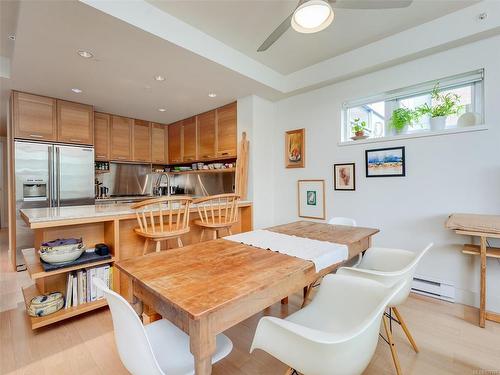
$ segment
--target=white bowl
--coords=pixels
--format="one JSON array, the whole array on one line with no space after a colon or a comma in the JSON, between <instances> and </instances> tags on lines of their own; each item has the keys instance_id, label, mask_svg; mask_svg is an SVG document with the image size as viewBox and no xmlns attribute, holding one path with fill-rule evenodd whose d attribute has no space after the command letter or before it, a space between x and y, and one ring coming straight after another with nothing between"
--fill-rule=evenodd
<instances>
[{"instance_id":1,"label":"white bowl","mask_svg":"<svg viewBox=\"0 0 500 375\"><path fill-rule=\"evenodd\" d=\"M72 249L61 251L57 251L45 252L39 251L40 258L47 263L54 264L59 264L71 262L79 258L85 251L85 247L83 246L81 247L76 247Z\"/></svg>"}]
</instances>

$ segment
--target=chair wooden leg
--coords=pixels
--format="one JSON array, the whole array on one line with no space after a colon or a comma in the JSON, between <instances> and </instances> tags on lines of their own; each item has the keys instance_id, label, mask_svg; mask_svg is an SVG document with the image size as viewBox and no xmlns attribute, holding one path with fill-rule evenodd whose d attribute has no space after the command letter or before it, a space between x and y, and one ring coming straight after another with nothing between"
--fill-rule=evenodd
<instances>
[{"instance_id":1,"label":"chair wooden leg","mask_svg":"<svg viewBox=\"0 0 500 375\"><path fill-rule=\"evenodd\" d=\"M148 249L149 241L149 240L150 239L146 238L144 243L143 250L143 255L145 255Z\"/></svg>"},{"instance_id":2,"label":"chair wooden leg","mask_svg":"<svg viewBox=\"0 0 500 375\"><path fill-rule=\"evenodd\" d=\"M216 240L217 238L217 230L214 230L213 233L213 239Z\"/></svg>"},{"instance_id":3,"label":"chair wooden leg","mask_svg":"<svg viewBox=\"0 0 500 375\"><path fill-rule=\"evenodd\" d=\"M292 368L288 368L285 372L284 375L292 375L294 371Z\"/></svg>"},{"instance_id":4,"label":"chair wooden leg","mask_svg":"<svg viewBox=\"0 0 500 375\"><path fill-rule=\"evenodd\" d=\"M183 245L183 244L180 237L177 237L178 246L179 248L184 246Z\"/></svg>"},{"instance_id":5,"label":"chair wooden leg","mask_svg":"<svg viewBox=\"0 0 500 375\"><path fill-rule=\"evenodd\" d=\"M419 349L410 332L405 322L396 307L392 307L392 309L401 325L402 328L408 339L414 350L418 353Z\"/></svg>"},{"instance_id":6,"label":"chair wooden leg","mask_svg":"<svg viewBox=\"0 0 500 375\"><path fill-rule=\"evenodd\" d=\"M397 375L401 375L402 373L398 356L393 339L392 335L389 329L388 328L387 319L384 315L382 319L384 327L389 344L393 360L396 370Z\"/></svg>"},{"instance_id":7,"label":"chair wooden leg","mask_svg":"<svg viewBox=\"0 0 500 375\"><path fill-rule=\"evenodd\" d=\"M229 235L232 235L232 232L230 227L228 227L227 230Z\"/></svg>"},{"instance_id":8,"label":"chair wooden leg","mask_svg":"<svg viewBox=\"0 0 500 375\"><path fill-rule=\"evenodd\" d=\"M205 231L205 229L202 229L200 237L200 242L202 242L204 237Z\"/></svg>"},{"instance_id":9,"label":"chair wooden leg","mask_svg":"<svg viewBox=\"0 0 500 375\"><path fill-rule=\"evenodd\" d=\"M155 241L156 243L156 252L160 252L161 248L161 241Z\"/></svg>"}]
</instances>

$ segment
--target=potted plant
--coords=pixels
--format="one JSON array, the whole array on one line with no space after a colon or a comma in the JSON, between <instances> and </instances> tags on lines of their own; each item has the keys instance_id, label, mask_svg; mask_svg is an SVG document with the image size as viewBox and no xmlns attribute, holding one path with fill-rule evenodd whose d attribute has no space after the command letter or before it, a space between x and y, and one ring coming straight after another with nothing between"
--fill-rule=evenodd
<instances>
[{"instance_id":1,"label":"potted plant","mask_svg":"<svg viewBox=\"0 0 500 375\"><path fill-rule=\"evenodd\" d=\"M356 136L352 138L360 138L365 136L365 131L369 131L366 128L367 124L366 121L360 121L360 118L355 118L351 126L352 130L355 135Z\"/></svg>"},{"instance_id":2,"label":"potted plant","mask_svg":"<svg viewBox=\"0 0 500 375\"><path fill-rule=\"evenodd\" d=\"M460 99L459 95L450 93L445 94L439 93L439 83L437 83L432 90L431 95L432 100L437 103L431 107L427 102L415 110L420 115L430 115L430 128L433 130L444 130L447 116L457 114L463 107L460 103Z\"/></svg>"},{"instance_id":3,"label":"potted plant","mask_svg":"<svg viewBox=\"0 0 500 375\"><path fill-rule=\"evenodd\" d=\"M389 122L389 128L394 129L397 134L407 132L408 126L412 126L414 120L418 120L419 116L414 110L409 109L405 107L401 107L394 110L392 114L391 118Z\"/></svg>"}]
</instances>

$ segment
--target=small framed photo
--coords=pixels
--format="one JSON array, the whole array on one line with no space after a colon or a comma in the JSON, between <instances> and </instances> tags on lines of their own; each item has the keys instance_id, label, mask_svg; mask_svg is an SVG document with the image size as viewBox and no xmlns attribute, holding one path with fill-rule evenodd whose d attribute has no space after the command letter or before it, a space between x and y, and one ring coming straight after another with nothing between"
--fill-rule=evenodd
<instances>
[{"instance_id":1,"label":"small framed photo","mask_svg":"<svg viewBox=\"0 0 500 375\"><path fill-rule=\"evenodd\" d=\"M355 163L345 163L343 164L334 164L334 190L338 190L355 191Z\"/></svg>"},{"instance_id":2,"label":"small framed photo","mask_svg":"<svg viewBox=\"0 0 500 375\"><path fill-rule=\"evenodd\" d=\"M305 168L305 129L298 129L285 132L285 164L286 168Z\"/></svg>"},{"instance_id":3,"label":"small framed photo","mask_svg":"<svg viewBox=\"0 0 500 375\"><path fill-rule=\"evenodd\" d=\"M405 147L394 147L392 148L388 148L368 150L365 151L366 163L366 177L400 177L405 176Z\"/></svg>"},{"instance_id":4,"label":"small framed photo","mask_svg":"<svg viewBox=\"0 0 500 375\"><path fill-rule=\"evenodd\" d=\"M325 194L324 187L325 183L324 180L298 180L298 217L317 219L325 220Z\"/></svg>"}]
</instances>

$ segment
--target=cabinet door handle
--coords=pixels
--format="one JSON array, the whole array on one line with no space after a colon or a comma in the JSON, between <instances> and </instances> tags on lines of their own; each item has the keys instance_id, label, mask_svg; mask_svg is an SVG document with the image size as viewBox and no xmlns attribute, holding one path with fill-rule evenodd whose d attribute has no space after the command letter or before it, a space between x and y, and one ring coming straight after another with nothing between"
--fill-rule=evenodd
<instances>
[{"instance_id":1,"label":"cabinet door handle","mask_svg":"<svg viewBox=\"0 0 500 375\"><path fill-rule=\"evenodd\" d=\"M81 142L81 140L80 139L76 139L70 138L70 141L75 142Z\"/></svg>"},{"instance_id":2,"label":"cabinet door handle","mask_svg":"<svg viewBox=\"0 0 500 375\"><path fill-rule=\"evenodd\" d=\"M211 157L211 155L203 155L203 158L207 158Z\"/></svg>"},{"instance_id":3,"label":"cabinet door handle","mask_svg":"<svg viewBox=\"0 0 500 375\"><path fill-rule=\"evenodd\" d=\"M44 137L43 135L31 134L30 133L30 137L37 138L44 138Z\"/></svg>"},{"instance_id":4,"label":"cabinet door handle","mask_svg":"<svg viewBox=\"0 0 500 375\"><path fill-rule=\"evenodd\" d=\"M228 155L230 153L226 152L223 152L222 155Z\"/></svg>"},{"instance_id":5,"label":"cabinet door handle","mask_svg":"<svg viewBox=\"0 0 500 375\"><path fill-rule=\"evenodd\" d=\"M98 158L105 158L105 155L97 155Z\"/></svg>"}]
</instances>

